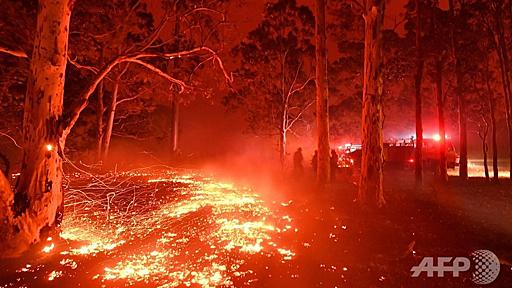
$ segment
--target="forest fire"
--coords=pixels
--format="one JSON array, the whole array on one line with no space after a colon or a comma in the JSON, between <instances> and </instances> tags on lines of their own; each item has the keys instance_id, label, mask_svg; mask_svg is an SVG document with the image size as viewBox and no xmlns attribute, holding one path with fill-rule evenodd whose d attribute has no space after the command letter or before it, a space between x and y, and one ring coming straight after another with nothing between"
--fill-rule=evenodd
<instances>
[{"instance_id":1,"label":"forest fire","mask_svg":"<svg viewBox=\"0 0 512 288\"><path fill-rule=\"evenodd\" d=\"M508 288L512 282L512 77L512 0L150 0L2 0L0 7L0 288L21 287L351 287L355 288L436 287L455 288L475 283Z\"/></svg>"},{"instance_id":2,"label":"forest fire","mask_svg":"<svg viewBox=\"0 0 512 288\"><path fill-rule=\"evenodd\" d=\"M280 258L284 261L293 259L294 252L280 243L279 234L291 230L294 223L289 215L278 215L254 192L247 188L239 188L232 184L219 182L192 172L150 168L114 175L92 177L76 173L70 181L69 196L65 204L66 217L61 227L60 239L49 238L40 252L58 260L63 269L48 271L48 281L69 281L69 277L74 278L72 271L79 267L84 258L96 259L98 266L103 268L81 282L94 281L134 284L148 282L165 287L176 287L180 285L198 285L202 287L212 287L220 285L231 285L234 277L246 277L249 281L252 271L239 270L245 261L244 255L261 254ZM23 268L19 270L25 280L37 270ZM37 271L47 269L43 264ZM23 267L32 267L31 263Z\"/></svg>"}]
</instances>

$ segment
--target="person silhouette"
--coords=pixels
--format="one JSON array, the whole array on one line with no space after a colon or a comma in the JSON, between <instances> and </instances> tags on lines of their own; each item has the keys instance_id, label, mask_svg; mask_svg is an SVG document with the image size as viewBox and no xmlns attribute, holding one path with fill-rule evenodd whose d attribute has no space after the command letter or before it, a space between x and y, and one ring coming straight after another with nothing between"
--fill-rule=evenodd
<instances>
[{"instance_id":1,"label":"person silhouette","mask_svg":"<svg viewBox=\"0 0 512 288\"><path fill-rule=\"evenodd\" d=\"M293 160L294 166L294 174L297 176L302 176L303 172L303 161L304 159L302 153L302 149L303 148L299 147L294 154Z\"/></svg>"},{"instance_id":2,"label":"person silhouette","mask_svg":"<svg viewBox=\"0 0 512 288\"><path fill-rule=\"evenodd\" d=\"M330 176L331 182L335 182L336 178L336 175L338 167L338 162L339 158L337 153L335 149L332 149L331 151L330 164Z\"/></svg>"}]
</instances>

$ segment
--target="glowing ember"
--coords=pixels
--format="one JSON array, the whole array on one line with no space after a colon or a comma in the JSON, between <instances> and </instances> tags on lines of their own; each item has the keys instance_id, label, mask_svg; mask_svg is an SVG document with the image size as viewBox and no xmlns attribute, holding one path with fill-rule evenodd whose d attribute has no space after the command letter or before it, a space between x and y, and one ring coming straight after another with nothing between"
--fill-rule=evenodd
<instances>
[{"instance_id":1,"label":"glowing ember","mask_svg":"<svg viewBox=\"0 0 512 288\"><path fill-rule=\"evenodd\" d=\"M61 265L69 267L72 269L76 269L78 266L78 264L74 261L71 259L70 259L64 258L66 259L62 259L60 262Z\"/></svg>"},{"instance_id":2,"label":"glowing ember","mask_svg":"<svg viewBox=\"0 0 512 288\"><path fill-rule=\"evenodd\" d=\"M62 271L53 271L49 274L48 279L50 281L52 281L57 278L62 277L63 274Z\"/></svg>"},{"instance_id":3,"label":"glowing ember","mask_svg":"<svg viewBox=\"0 0 512 288\"><path fill-rule=\"evenodd\" d=\"M50 253L50 251L54 249L55 245L52 243L48 246L46 246L41 250L45 253Z\"/></svg>"},{"instance_id":4,"label":"glowing ember","mask_svg":"<svg viewBox=\"0 0 512 288\"><path fill-rule=\"evenodd\" d=\"M287 249L279 248L278 249L279 253L283 255L283 259L287 260L291 260L294 255L295 257L295 253Z\"/></svg>"},{"instance_id":5,"label":"glowing ember","mask_svg":"<svg viewBox=\"0 0 512 288\"><path fill-rule=\"evenodd\" d=\"M295 254L286 247L281 247L276 236L292 228L292 219L287 215L274 215L259 196L247 188L241 189L230 183L216 182L200 175L167 170L153 172L142 170L107 176L88 182L91 178L84 178L83 185L70 190L65 205L67 215L63 222L60 237L70 244L58 253L68 256L59 262L68 269L77 269L77 257L94 257L98 254L109 255L102 271L90 278L101 281L108 287L112 281L135 285L139 283L151 283L160 287L194 286L209 287L233 285L233 277L251 277L252 270L240 270L249 255L260 254L277 257L282 261L290 260ZM55 271L49 276L54 279L62 276L62 271ZM45 253L50 253L55 246L53 243L43 249Z\"/></svg>"}]
</instances>

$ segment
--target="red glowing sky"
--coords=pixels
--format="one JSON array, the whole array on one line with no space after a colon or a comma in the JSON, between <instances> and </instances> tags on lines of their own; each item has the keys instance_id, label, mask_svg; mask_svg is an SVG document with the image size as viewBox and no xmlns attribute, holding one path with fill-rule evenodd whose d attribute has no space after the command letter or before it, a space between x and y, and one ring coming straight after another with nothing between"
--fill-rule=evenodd
<instances>
[{"instance_id":1,"label":"red glowing sky","mask_svg":"<svg viewBox=\"0 0 512 288\"><path fill-rule=\"evenodd\" d=\"M235 25L239 27L239 32L243 39L243 35L255 27L261 19L262 12L266 1L258 0L245 0L243 4L235 8L229 16ZM394 26L395 23L400 21L404 11L404 7L408 0L387 0L386 22L386 26ZM314 0L298 0L298 3L309 6L314 10ZM442 9L447 9L448 5L448 0L440 0L440 5ZM258 11L258 13L254 12Z\"/></svg>"}]
</instances>

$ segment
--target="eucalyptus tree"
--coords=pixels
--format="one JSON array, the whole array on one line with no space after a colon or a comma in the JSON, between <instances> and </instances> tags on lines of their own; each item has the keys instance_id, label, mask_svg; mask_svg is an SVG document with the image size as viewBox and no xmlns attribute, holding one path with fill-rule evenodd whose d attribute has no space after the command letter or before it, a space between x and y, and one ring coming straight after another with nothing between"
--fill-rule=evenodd
<instances>
[{"instance_id":1,"label":"eucalyptus tree","mask_svg":"<svg viewBox=\"0 0 512 288\"><path fill-rule=\"evenodd\" d=\"M226 103L233 107L246 107L248 111L246 120L250 131L260 135L277 136L280 163L284 166L287 150L288 133L296 133L296 128L304 119L310 107L314 104L314 99L310 95L314 81L314 47L311 41L314 35L314 17L312 11L306 6L297 5L296 0L280 0L266 4L263 20L233 51L235 56L240 56L240 66L235 72L239 81L234 84L235 90L225 98Z\"/></svg>"}]
</instances>

